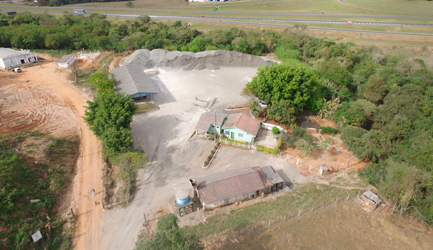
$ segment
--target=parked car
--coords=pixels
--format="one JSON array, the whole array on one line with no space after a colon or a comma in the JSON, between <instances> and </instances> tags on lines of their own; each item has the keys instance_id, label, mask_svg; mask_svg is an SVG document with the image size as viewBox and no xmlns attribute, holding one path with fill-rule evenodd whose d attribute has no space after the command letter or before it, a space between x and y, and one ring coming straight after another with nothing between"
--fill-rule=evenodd
<instances>
[{"instance_id":1,"label":"parked car","mask_svg":"<svg viewBox=\"0 0 433 250\"><path fill-rule=\"evenodd\" d=\"M13 68L12 71L13 72L17 73L22 72L22 69L20 68Z\"/></svg>"},{"instance_id":2,"label":"parked car","mask_svg":"<svg viewBox=\"0 0 433 250\"><path fill-rule=\"evenodd\" d=\"M266 107L267 109L267 106L265 102L266 101L260 100L258 101L260 106L265 109Z\"/></svg>"}]
</instances>

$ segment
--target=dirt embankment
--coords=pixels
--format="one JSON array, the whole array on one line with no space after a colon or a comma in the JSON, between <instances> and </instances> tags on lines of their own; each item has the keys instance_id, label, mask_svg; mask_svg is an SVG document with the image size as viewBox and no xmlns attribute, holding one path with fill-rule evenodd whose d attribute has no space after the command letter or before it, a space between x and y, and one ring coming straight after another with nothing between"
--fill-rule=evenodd
<instances>
[{"instance_id":1,"label":"dirt embankment","mask_svg":"<svg viewBox=\"0 0 433 250\"><path fill-rule=\"evenodd\" d=\"M100 142L86 124L83 119L86 103L89 99L66 78L70 70L57 70L55 63L47 61L41 65L23 69L23 73L17 74L0 71L0 134L15 132L25 129L36 130L58 137L65 138L80 135L80 153L71 190L65 195L66 199L61 206L68 211L71 207L77 217L76 234L74 240L74 249L99 249L100 217L103 209L100 205L102 185L101 179L103 162L101 157L102 147ZM96 189L96 196L91 195L91 189Z\"/></svg>"}]
</instances>

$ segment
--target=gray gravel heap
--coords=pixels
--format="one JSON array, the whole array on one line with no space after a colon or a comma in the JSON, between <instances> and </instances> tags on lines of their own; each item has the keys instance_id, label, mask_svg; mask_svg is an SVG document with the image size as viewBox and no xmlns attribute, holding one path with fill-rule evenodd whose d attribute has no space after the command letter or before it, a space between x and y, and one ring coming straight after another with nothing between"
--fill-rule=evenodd
<instances>
[{"instance_id":1,"label":"gray gravel heap","mask_svg":"<svg viewBox=\"0 0 433 250\"><path fill-rule=\"evenodd\" d=\"M133 64L142 66L145 68L162 67L181 68L184 70L198 70L207 69L216 70L220 67L248 67L269 66L278 62L262 57L245 54L238 52L222 50L198 52L198 53L174 51L168 51L160 49L157 49L150 51L146 49L141 49L133 53L130 57L125 60L124 65Z\"/></svg>"}]
</instances>

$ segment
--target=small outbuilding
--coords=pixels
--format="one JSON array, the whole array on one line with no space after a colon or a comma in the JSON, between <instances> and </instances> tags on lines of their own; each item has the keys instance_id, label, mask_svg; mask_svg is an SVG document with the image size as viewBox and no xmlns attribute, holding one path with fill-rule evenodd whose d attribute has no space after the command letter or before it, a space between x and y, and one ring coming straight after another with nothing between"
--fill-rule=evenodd
<instances>
[{"instance_id":1,"label":"small outbuilding","mask_svg":"<svg viewBox=\"0 0 433 250\"><path fill-rule=\"evenodd\" d=\"M220 134L221 133L221 129L224 122L227 117L227 114L215 112L204 112L200 117L195 129L197 132L214 133Z\"/></svg>"},{"instance_id":2,"label":"small outbuilding","mask_svg":"<svg viewBox=\"0 0 433 250\"><path fill-rule=\"evenodd\" d=\"M75 56L73 55L66 55L62 57L57 61L57 67L60 68L67 68L74 64L75 60Z\"/></svg>"},{"instance_id":3,"label":"small outbuilding","mask_svg":"<svg viewBox=\"0 0 433 250\"><path fill-rule=\"evenodd\" d=\"M361 201L364 203L364 208L365 210L370 212L375 210L376 208L382 204L382 201L377 194L370 190L369 190L365 192L360 196Z\"/></svg>"},{"instance_id":4,"label":"small outbuilding","mask_svg":"<svg viewBox=\"0 0 433 250\"><path fill-rule=\"evenodd\" d=\"M112 70L111 72L118 82L116 89L117 92L121 92L130 95L133 99L141 97L150 96L158 93L157 89L152 81L144 72L143 66L135 65L126 65Z\"/></svg>"},{"instance_id":5,"label":"small outbuilding","mask_svg":"<svg viewBox=\"0 0 433 250\"><path fill-rule=\"evenodd\" d=\"M32 52L25 50L15 50L7 48L0 48L0 68L6 69L15 67L16 66L32 62L37 62L38 58L36 54Z\"/></svg>"},{"instance_id":6,"label":"small outbuilding","mask_svg":"<svg viewBox=\"0 0 433 250\"><path fill-rule=\"evenodd\" d=\"M331 169L328 165L324 164L323 164L319 166L319 173L321 176L325 175L329 175L331 170Z\"/></svg>"}]
</instances>

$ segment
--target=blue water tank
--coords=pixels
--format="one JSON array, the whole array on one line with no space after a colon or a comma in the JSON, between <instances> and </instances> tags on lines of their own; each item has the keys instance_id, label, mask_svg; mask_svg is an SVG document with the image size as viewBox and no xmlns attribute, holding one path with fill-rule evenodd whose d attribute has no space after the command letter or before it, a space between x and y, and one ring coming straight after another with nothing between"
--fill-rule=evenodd
<instances>
[{"instance_id":1,"label":"blue water tank","mask_svg":"<svg viewBox=\"0 0 433 250\"><path fill-rule=\"evenodd\" d=\"M180 205L184 205L188 203L189 201L189 191L186 189L178 189L176 193L176 202Z\"/></svg>"}]
</instances>

